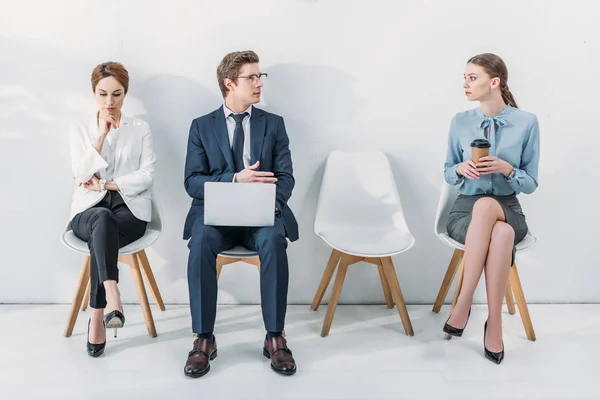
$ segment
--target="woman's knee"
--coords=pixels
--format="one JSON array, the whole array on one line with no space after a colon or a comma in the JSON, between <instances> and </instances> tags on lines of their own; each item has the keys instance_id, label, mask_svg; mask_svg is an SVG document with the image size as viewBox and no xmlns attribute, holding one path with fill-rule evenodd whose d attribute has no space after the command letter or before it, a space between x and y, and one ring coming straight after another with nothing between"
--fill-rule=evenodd
<instances>
[{"instance_id":1,"label":"woman's knee","mask_svg":"<svg viewBox=\"0 0 600 400\"><path fill-rule=\"evenodd\" d=\"M472 213L474 218L498 218L499 214L503 212L498 202L494 199L487 197L483 197L475 202Z\"/></svg>"},{"instance_id":2,"label":"woman's knee","mask_svg":"<svg viewBox=\"0 0 600 400\"><path fill-rule=\"evenodd\" d=\"M491 241L497 241L510 244L512 246L514 242L515 235L515 231L510 225L506 223L501 221L497 221L494 225L491 236Z\"/></svg>"},{"instance_id":3,"label":"woman's knee","mask_svg":"<svg viewBox=\"0 0 600 400\"><path fill-rule=\"evenodd\" d=\"M94 223L94 227L116 226L112 211L108 209L104 208L97 208Z\"/></svg>"}]
</instances>

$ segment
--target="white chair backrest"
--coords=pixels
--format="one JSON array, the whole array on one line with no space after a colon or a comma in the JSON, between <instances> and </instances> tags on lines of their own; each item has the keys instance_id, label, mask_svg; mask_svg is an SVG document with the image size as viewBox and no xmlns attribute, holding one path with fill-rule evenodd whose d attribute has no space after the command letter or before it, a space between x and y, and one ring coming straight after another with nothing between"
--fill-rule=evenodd
<instances>
[{"instance_id":1,"label":"white chair backrest","mask_svg":"<svg viewBox=\"0 0 600 400\"><path fill-rule=\"evenodd\" d=\"M399 229L408 231L400 199L389 161L383 152L343 152L335 149L328 157L320 190L314 227L316 235L328 229L342 229L352 227L357 227L367 229Z\"/></svg>"},{"instance_id":2,"label":"white chair backrest","mask_svg":"<svg viewBox=\"0 0 600 400\"><path fill-rule=\"evenodd\" d=\"M458 195L457 191L459 186L454 186L450 185L444 181L442 187L436 215L434 227L435 233L437 235L444 233L447 233L446 225L449 218L449 214L451 210Z\"/></svg>"}]
</instances>

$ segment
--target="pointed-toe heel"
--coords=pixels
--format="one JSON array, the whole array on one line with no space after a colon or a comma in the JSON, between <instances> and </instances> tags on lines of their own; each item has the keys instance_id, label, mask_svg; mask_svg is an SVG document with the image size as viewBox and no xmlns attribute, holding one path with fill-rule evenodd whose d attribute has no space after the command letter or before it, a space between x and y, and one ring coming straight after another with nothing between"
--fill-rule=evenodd
<instances>
[{"instance_id":1,"label":"pointed-toe heel","mask_svg":"<svg viewBox=\"0 0 600 400\"><path fill-rule=\"evenodd\" d=\"M500 364L503 361L504 357L504 344L502 343L503 350L500 352L492 352L485 347L485 342L487 327L487 320L484 325L484 353L486 358L496 364Z\"/></svg>"},{"instance_id":2,"label":"pointed-toe heel","mask_svg":"<svg viewBox=\"0 0 600 400\"><path fill-rule=\"evenodd\" d=\"M447 319L446 323L444 324L443 331L448 334L457 337L461 337L468 323L469 317L470 319L471 309L469 309L469 313L468 316L467 321L462 329L454 327L448 324L448 322L451 316Z\"/></svg>"},{"instance_id":3,"label":"pointed-toe heel","mask_svg":"<svg viewBox=\"0 0 600 400\"><path fill-rule=\"evenodd\" d=\"M106 339L103 343L97 344L93 344L89 342L89 331L91 320L91 318L88 322L88 329L87 342L86 347L88 355L95 358L101 356L104 352L106 343Z\"/></svg>"}]
</instances>

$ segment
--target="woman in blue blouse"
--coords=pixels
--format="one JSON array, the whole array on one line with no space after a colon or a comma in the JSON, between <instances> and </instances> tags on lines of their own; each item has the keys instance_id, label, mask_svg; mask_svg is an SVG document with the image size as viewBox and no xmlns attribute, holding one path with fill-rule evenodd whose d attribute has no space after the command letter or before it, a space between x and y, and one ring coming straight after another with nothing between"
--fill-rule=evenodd
<instances>
[{"instance_id":1,"label":"woman in blue blouse","mask_svg":"<svg viewBox=\"0 0 600 400\"><path fill-rule=\"evenodd\" d=\"M535 115L519 109L507 85L508 74L506 66L501 58L493 54L486 53L473 57L468 61L465 76L464 90L469 101L480 101L480 107L456 114L451 123L447 156L445 164L445 180L452 185L462 184L458 189L459 195L450 214L447 229L449 236L465 245L463 284L455 307L444 327L444 332L456 336L461 336L469 317L474 292L484 270L488 305L488 317L484 329L484 353L488 359L499 364L504 356L501 311L510 269L514 262L515 245L526 236L528 229L522 209L516 196L520 193L531 193L538 187L539 141L539 125ZM471 142L476 139L486 139L490 142L489 156L482 157L477 164L471 160Z\"/></svg>"}]
</instances>

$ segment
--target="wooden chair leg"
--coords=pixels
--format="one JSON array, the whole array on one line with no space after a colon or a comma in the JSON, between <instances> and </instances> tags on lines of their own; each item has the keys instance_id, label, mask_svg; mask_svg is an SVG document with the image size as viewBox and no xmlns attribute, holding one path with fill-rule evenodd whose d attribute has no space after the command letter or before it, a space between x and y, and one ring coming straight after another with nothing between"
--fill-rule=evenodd
<instances>
[{"instance_id":1,"label":"wooden chair leg","mask_svg":"<svg viewBox=\"0 0 600 400\"><path fill-rule=\"evenodd\" d=\"M134 254L138 257L143 274L145 277L151 292L156 304L162 312L165 310L165 306L152 270L150 265L146 254L144 250L142 250Z\"/></svg>"},{"instance_id":2,"label":"wooden chair leg","mask_svg":"<svg viewBox=\"0 0 600 400\"><path fill-rule=\"evenodd\" d=\"M346 256L342 256L338 266L337 271L336 277L332 291L323 325L321 333L321 337L326 337L329 333L335 312L347 271L349 263ZM328 265L329 268L329 262Z\"/></svg>"},{"instance_id":3,"label":"wooden chair leg","mask_svg":"<svg viewBox=\"0 0 600 400\"><path fill-rule=\"evenodd\" d=\"M217 279L219 279L223 266L231 264L236 262L243 261L247 260L248 259L239 258L235 258L224 256L218 256L216 261L217 261L216 267L217 271Z\"/></svg>"},{"instance_id":4,"label":"wooden chair leg","mask_svg":"<svg viewBox=\"0 0 600 400\"><path fill-rule=\"evenodd\" d=\"M224 258L220 256L218 256L216 261L216 265L217 279L218 280L220 276L224 263Z\"/></svg>"},{"instance_id":5,"label":"wooden chair leg","mask_svg":"<svg viewBox=\"0 0 600 400\"><path fill-rule=\"evenodd\" d=\"M464 258L463 258L460 265L460 269L454 296L449 315L451 315L452 312L455 306L461 290L464 276ZM452 336L448 334L444 333L444 339L447 340L451 340Z\"/></svg>"},{"instance_id":6,"label":"wooden chair leg","mask_svg":"<svg viewBox=\"0 0 600 400\"><path fill-rule=\"evenodd\" d=\"M509 280L506 286L506 293L505 295L507 307L510 315L514 315L516 313L514 297L513 298L513 293L511 285Z\"/></svg>"},{"instance_id":7,"label":"wooden chair leg","mask_svg":"<svg viewBox=\"0 0 600 400\"><path fill-rule=\"evenodd\" d=\"M453 281L455 276L464 254L464 251L459 249L455 249L450 262L438 294L433 307L432 311L436 313L440 311L444 301L447 296L450 287Z\"/></svg>"},{"instance_id":8,"label":"wooden chair leg","mask_svg":"<svg viewBox=\"0 0 600 400\"><path fill-rule=\"evenodd\" d=\"M517 304L526 333L529 340L533 341L537 340L535 334L528 309L526 301L520 279L518 273L516 264L512 266L510 274L510 283L514 292L515 299Z\"/></svg>"},{"instance_id":9,"label":"wooden chair leg","mask_svg":"<svg viewBox=\"0 0 600 400\"><path fill-rule=\"evenodd\" d=\"M335 271L338 263L342 257L342 253L334 249L332 251L319 285L313 300L311 307L313 311L317 310L322 300L326 290Z\"/></svg>"},{"instance_id":10,"label":"wooden chair leg","mask_svg":"<svg viewBox=\"0 0 600 400\"><path fill-rule=\"evenodd\" d=\"M156 337L157 334L154 322L145 288L137 257L133 254L127 256L127 263L129 264L140 303L146 324L148 332L151 337Z\"/></svg>"},{"instance_id":11,"label":"wooden chair leg","mask_svg":"<svg viewBox=\"0 0 600 400\"><path fill-rule=\"evenodd\" d=\"M83 300L81 304L81 311L85 311L87 308L90 300L91 290L91 283L88 279L88 282L85 291Z\"/></svg>"},{"instance_id":12,"label":"wooden chair leg","mask_svg":"<svg viewBox=\"0 0 600 400\"><path fill-rule=\"evenodd\" d=\"M82 268L78 282L78 286L71 307L71 309L67 323L64 334L65 337L70 337L74 328L75 323L84 297L86 287L89 283L90 269L90 257L86 256L84 260Z\"/></svg>"},{"instance_id":13,"label":"wooden chair leg","mask_svg":"<svg viewBox=\"0 0 600 400\"><path fill-rule=\"evenodd\" d=\"M414 335L413 328L410 319L403 297L399 282L391 257L382 257L381 259L382 267L388 282L402 322L406 333L409 337Z\"/></svg>"},{"instance_id":14,"label":"wooden chair leg","mask_svg":"<svg viewBox=\"0 0 600 400\"><path fill-rule=\"evenodd\" d=\"M381 264L380 264L378 265L377 265L380 278L384 295L386 302L387 307L390 309L394 307L394 303L389 283L385 275L383 268Z\"/></svg>"}]
</instances>

